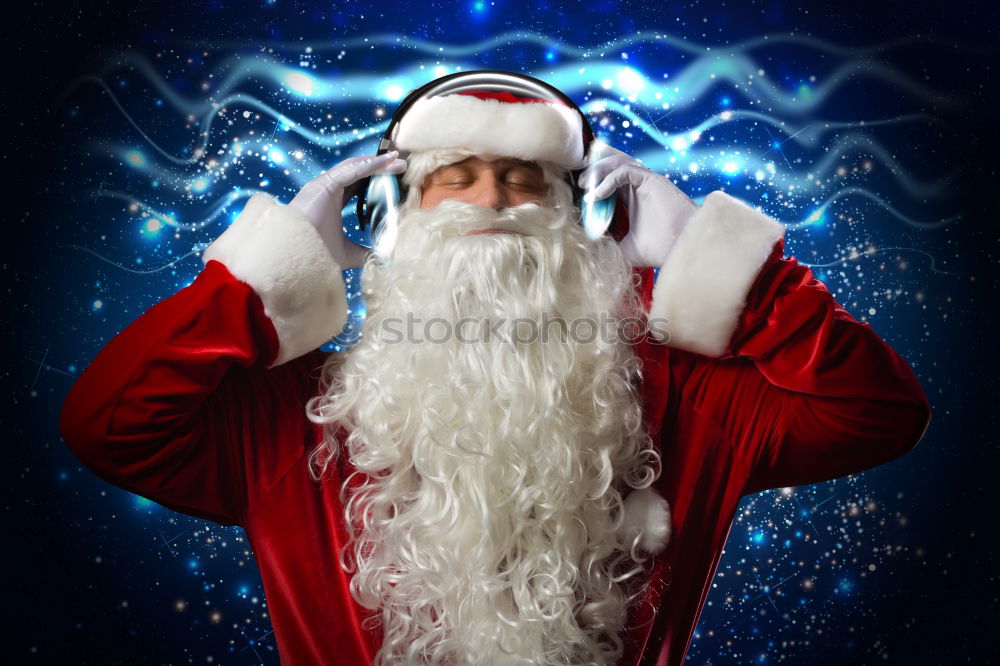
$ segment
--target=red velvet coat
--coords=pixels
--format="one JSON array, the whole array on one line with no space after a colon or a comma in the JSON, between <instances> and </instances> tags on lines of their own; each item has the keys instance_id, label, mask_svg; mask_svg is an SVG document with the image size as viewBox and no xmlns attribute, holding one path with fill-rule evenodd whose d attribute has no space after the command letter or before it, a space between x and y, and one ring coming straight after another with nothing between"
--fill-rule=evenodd
<instances>
[{"instance_id":1,"label":"red velvet coat","mask_svg":"<svg viewBox=\"0 0 1000 666\"><path fill-rule=\"evenodd\" d=\"M655 488L671 504L672 535L666 551L656 558L646 599L628 623L626 664L681 665L741 497L764 489L813 483L867 469L903 454L919 440L929 420L928 402L907 364L864 323L855 322L806 268L780 256L783 243L767 218L722 193L712 193L674 249L653 292L647 270L643 290L652 312L675 319L667 345L645 341L635 347L644 365L643 392L646 418L662 453L663 473ZM258 216L280 233L261 242L268 252L286 252L287 235L310 239L305 223L271 201L254 201L207 255L208 264L192 285L154 307L108 344L74 386L63 409L61 428L66 442L85 465L107 481L178 511L246 530L261 572L282 664L371 664L380 637L361 626L367 612L354 602L337 556L346 539L340 489L349 462L322 483L311 481L306 465L308 452L319 442L320 432L304 416L304 403L317 392L317 371L326 354L303 350L316 342L295 327L296 313L316 302L289 300L288 291L318 295L342 307L343 298L287 280L288 262L247 262L249 230L261 237ZM734 219L766 231L755 236L725 230ZM698 292L727 272L707 296ZM664 280L670 274L690 273L688 280Z\"/></svg>"}]
</instances>

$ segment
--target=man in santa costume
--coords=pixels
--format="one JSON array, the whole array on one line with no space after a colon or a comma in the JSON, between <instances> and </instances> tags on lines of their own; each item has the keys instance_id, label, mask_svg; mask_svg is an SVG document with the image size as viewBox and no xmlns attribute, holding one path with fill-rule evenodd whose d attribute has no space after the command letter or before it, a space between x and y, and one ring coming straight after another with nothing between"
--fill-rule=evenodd
<instances>
[{"instance_id":1,"label":"man in santa costume","mask_svg":"<svg viewBox=\"0 0 1000 666\"><path fill-rule=\"evenodd\" d=\"M260 568L283 664L681 664L741 496L770 488L814 483L884 464L915 446L929 422L929 404L908 365L867 326L854 320L806 268L783 256L783 226L720 190L696 204L664 178L608 146L583 142L586 120L557 97L527 99L492 89L419 98L400 118L380 156L348 159L308 183L287 206L261 192L204 254L205 268L191 285L153 308L108 344L75 384L62 411L61 432L74 453L101 478L178 511L246 530ZM372 175L401 181L405 200L381 222L373 253L344 239L341 214L347 192ZM346 351L327 355L316 348L342 329L347 315L343 269L362 265L367 314L359 344ZM592 233L581 223L580 206L616 194L629 226L617 237ZM573 199L576 180L589 185L585 200ZM633 334L637 321L648 322L645 336Z\"/></svg>"}]
</instances>

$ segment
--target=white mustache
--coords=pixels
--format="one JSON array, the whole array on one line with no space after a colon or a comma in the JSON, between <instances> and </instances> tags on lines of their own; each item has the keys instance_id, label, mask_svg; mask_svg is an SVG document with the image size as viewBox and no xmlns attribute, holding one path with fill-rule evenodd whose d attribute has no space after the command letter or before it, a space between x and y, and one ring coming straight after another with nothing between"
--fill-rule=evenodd
<instances>
[{"instance_id":1,"label":"white mustache","mask_svg":"<svg viewBox=\"0 0 1000 666\"><path fill-rule=\"evenodd\" d=\"M418 235L433 245L438 245L451 241L474 242L465 236L485 242L506 243L531 239L554 241L563 236L568 225L578 223L578 218L567 214L563 209L546 207L531 203L498 210L453 200L445 200L433 209L425 209L404 207L396 218L387 221L374 240L374 255L388 258L394 255L401 238L413 238ZM502 232L497 234L485 233L491 230ZM420 234L413 233L419 228Z\"/></svg>"},{"instance_id":2,"label":"white mustache","mask_svg":"<svg viewBox=\"0 0 1000 666\"><path fill-rule=\"evenodd\" d=\"M528 236L546 236L561 229L564 225L562 218L555 209L543 207L534 203L528 203L513 207L496 210L478 205L450 200L446 200L433 209L412 211L407 220L412 223L419 223L430 232L440 234L445 237L476 235L491 231Z\"/></svg>"}]
</instances>

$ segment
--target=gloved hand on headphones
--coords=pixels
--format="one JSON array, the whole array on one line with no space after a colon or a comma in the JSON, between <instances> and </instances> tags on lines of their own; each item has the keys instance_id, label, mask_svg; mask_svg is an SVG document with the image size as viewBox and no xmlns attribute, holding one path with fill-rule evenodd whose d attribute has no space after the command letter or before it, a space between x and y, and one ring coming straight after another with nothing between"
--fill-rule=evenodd
<instances>
[{"instance_id":1,"label":"gloved hand on headphones","mask_svg":"<svg viewBox=\"0 0 1000 666\"><path fill-rule=\"evenodd\" d=\"M342 210L348 201L358 193L358 186L362 180L375 173L401 174L406 168L406 162L398 157L398 151L392 151L378 156L365 156L348 158L304 185L288 205L303 214L317 230L335 262L343 269L358 267L364 264L368 249L348 240L343 232Z\"/></svg>"},{"instance_id":2,"label":"gloved hand on headphones","mask_svg":"<svg viewBox=\"0 0 1000 666\"><path fill-rule=\"evenodd\" d=\"M597 160L581 174L578 185L591 191L586 196L596 200L604 199L616 192L628 210L629 220L629 232L619 243L627 260L634 266L659 268L665 264L668 253L690 217L699 208L689 197L664 176L651 171L630 156L600 141L591 144L591 152L598 150Z\"/></svg>"}]
</instances>

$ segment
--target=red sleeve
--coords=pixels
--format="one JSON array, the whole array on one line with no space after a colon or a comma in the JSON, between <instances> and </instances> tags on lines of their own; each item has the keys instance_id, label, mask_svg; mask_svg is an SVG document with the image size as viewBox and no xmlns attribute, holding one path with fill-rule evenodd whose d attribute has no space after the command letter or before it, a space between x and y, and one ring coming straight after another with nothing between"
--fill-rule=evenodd
<instances>
[{"instance_id":1,"label":"red sleeve","mask_svg":"<svg viewBox=\"0 0 1000 666\"><path fill-rule=\"evenodd\" d=\"M719 190L707 195L673 245L653 289L649 315L653 335L673 348L670 359L672 381L688 405L715 422L738 457L747 493L769 488L813 483L864 470L897 457L916 444L928 424L930 410L926 397L906 362L876 335L868 324L855 321L808 270L793 259L782 259L784 227L758 210Z\"/></svg>"},{"instance_id":2,"label":"red sleeve","mask_svg":"<svg viewBox=\"0 0 1000 666\"><path fill-rule=\"evenodd\" d=\"M794 259L780 259L783 243L779 243L771 260L766 263L748 295L748 301L731 344L732 356L752 361L752 370L775 389L767 392L767 400L775 404L776 421L772 437L753 452L755 459L745 492L750 493L769 488L809 484L865 470L903 455L919 442L929 422L931 405L908 364L874 332L868 323L857 321L836 302L824 285Z\"/></svg>"},{"instance_id":3,"label":"red sleeve","mask_svg":"<svg viewBox=\"0 0 1000 666\"><path fill-rule=\"evenodd\" d=\"M684 353L676 355L677 374L693 404L722 427L750 471L743 493L748 494L770 488L810 484L858 472L887 462L909 451L921 438L930 418L930 404L908 364L877 335L868 324L856 321L835 301L826 287L794 259L782 259L783 240L779 240L752 284L726 353L719 359Z\"/></svg>"},{"instance_id":4,"label":"red sleeve","mask_svg":"<svg viewBox=\"0 0 1000 666\"><path fill-rule=\"evenodd\" d=\"M235 279L221 262L210 261L193 284L152 308L107 345L81 375L70 392L61 412L60 431L74 454L97 475L118 486L173 509L223 524L242 524L247 505L248 477L242 424L253 417L255 389L247 384L253 377L240 370L256 366L262 371L278 354L278 338L258 296L246 285Z\"/></svg>"},{"instance_id":5,"label":"red sleeve","mask_svg":"<svg viewBox=\"0 0 1000 666\"><path fill-rule=\"evenodd\" d=\"M61 434L75 454L101 478L170 508L224 524L242 524L260 487L265 489L302 454L304 445L312 441L303 406L316 387L308 373L322 363L323 354L316 349L340 330L347 313L345 287L341 272L315 228L300 213L259 192L251 198L235 221L203 252L206 267L191 286L153 308L112 341L81 376L67 398L61 417Z\"/></svg>"}]
</instances>

